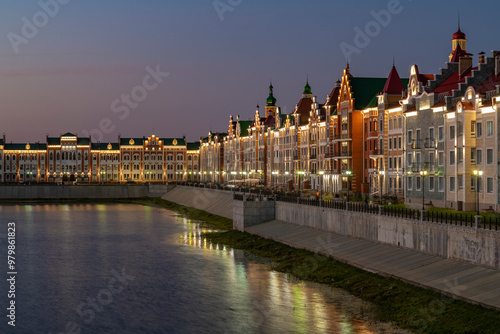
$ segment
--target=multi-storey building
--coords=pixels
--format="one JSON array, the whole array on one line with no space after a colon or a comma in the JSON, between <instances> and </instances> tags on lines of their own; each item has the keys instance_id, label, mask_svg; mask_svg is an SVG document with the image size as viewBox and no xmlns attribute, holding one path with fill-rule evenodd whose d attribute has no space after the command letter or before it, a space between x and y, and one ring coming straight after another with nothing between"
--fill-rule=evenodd
<instances>
[{"instance_id":1,"label":"multi-storey building","mask_svg":"<svg viewBox=\"0 0 500 334\"><path fill-rule=\"evenodd\" d=\"M370 187L369 194L382 196L386 195L403 197L404 191L403 183L404 179L404 168L403 163L404 159L403 136L404 138L402 108L400 104L405 88L408 83L407 79L401 80L395 66L393 66L382 91L378 96L377 108L368 108L365 113L365 138L368 132L370 137L365 142L365 165L369 167L365 172ZM370 168L371 162L379 168ZM376 137L378 131L378 137Z\"/></svg>"},{"instance_id":2,"label":"multi-storey building","mask_svg":"<svg viewBox=\"0 0 500 334\"><path fill-rule=\"evenodd\" d=\"M495 87L498 83L496 68L497 59L495 54L490 58L481 53L478 67L474 66L471 55L466 52L466 41L465 34L459 31L453 35L451 60L441 72L430 79L419 75L417 66L412 67L407 99L403 100L405 118L407 151L406 156L407 175L406 194L406 203L413 204L418 203L453 208L459 210L473 210L478 202L477 193L481 192L483 206L495 203L492 186L495 173L493 165L494 153L497 149L494 144L495 130L493 126L495 116L492 98L497 92ZM482 179L479 174L490 174L490 196L482 192ZM482 133L483 117L490 125L490 138ZM489 154L490 165L484 164L483 156ZM482 136L481 142L476 138L478 130ZM493 114L488 116L488 111Z\"/></svg>"},{"instance_id":3,"label":"multi-storey building","mask_svg":"<svg viewBox=\"0 0 500 334\"><path fill-rule=\"evenodd\" d=\"M28 143L24 144L14 143L6 144L5 137L1 140L0 169L0 182L24 182L57 183L66 181L91 182L112 182L116 183L129 181L140 182L175 182L188 180L189 165L193 170L198 169L199 150L196 146L188 148L184 138L160 138L154 135L140 138L119 138L117 143L93 143L89 137L79 137L69 132L59 137L46 137L46 143Z\"/></svg>"}]
</instances>

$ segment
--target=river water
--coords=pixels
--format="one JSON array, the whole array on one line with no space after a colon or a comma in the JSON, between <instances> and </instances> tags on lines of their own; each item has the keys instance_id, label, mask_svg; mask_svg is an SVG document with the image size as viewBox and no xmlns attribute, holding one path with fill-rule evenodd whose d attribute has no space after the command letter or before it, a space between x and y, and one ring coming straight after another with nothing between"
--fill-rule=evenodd
<instances>
[{"instance_id":1,"label":"river water","mask_svg":"<svg viewBox=\"0 0 500 334\"><path fill-rule=\"evenodd\" d=\"M208 242L199 235L208 231L197 222L193 222L165 209L147 206L127 204L72 204L68 205L12 205L0 206L1 231L0 236L2 279L0 285L1 318L0 333L7 333L187 333L400 333L389 325L369 322L371 306L339 290L297 280L287 275L272 271L268 265L247 253ZM7 325L7 293L9 287L6 282L7 264L7 222L16 222L16 328Z\"/></svg>"}]
</instances>

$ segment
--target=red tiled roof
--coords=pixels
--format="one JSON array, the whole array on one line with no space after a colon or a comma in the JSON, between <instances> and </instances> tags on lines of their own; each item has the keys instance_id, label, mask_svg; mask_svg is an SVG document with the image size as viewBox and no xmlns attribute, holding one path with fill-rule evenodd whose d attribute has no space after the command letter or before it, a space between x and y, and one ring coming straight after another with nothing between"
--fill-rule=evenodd
<instances>
[{"instance_id":1,"label":"red tiled roof","mask_svg":"<svg viewBox=\"0 0 500 334\"><path fill-rule=\"evenodd\" d=\"M436 104L431 107L434 108L442 107L446 106L446 102L445 101L441 101Z\"/></svg>"},{"instance_id":2,"label":"red tiled roof","mask_svg":"<svg viewBox=\"0 0 500 334\"><path fill-rule=\"evenodd\" d=\"M413 105L413 107L407 110L406 112L412 112L417 110L415 105L414 107Z\"/></svg>"},{"instance_id":3,"label":"red tiled roof","mask_svg":"<svg viewBox=\"0 0 500 334\"><path fill-rule=\"evenodd\" d=\"M265 119L264 124L266 126L271 126L275 125L275 120L273 116L271 115L270 115Z\"/></svg>"},{"instance_id":4,"label":"red tiled roof","mask_svg":"<svg viewBox=\"0 0 500 334\"><path fill-rule=\"evenodd\" d=\"M458 63L460 59L461 56L467 55L467 53L459 46L461 45L457 45L457 46L453 54L452 58L450 62L453 63Z\"/></svg>"},{"instance_id":5,"label":"red tiled roof","mask_svg":"<svg viewBox=\"0 0 500 334\"><path fill-rule=\"evenodd\" d=\"M495 90L497 85L500 85L500 75L498 75L492 74L491 76L484 81L479 86L477 90L480 94L483 94L489 91Z\"/></svg>"},{"instance_id":6,"label":"red tiled roof","mask_svg":"<svg viewBox=\"0 0 500 334\"><path fill-rule=\"evenodd\" d=\"M466 77L471 75L473 69L474 70L478 68L472 68L472 67L465 71L464 75L460 76L458 71L454 73L450 76L440 85L432 92L439 93L443 93L448 92L451 94L452 91L459 88L458 87L459 83L461 83L465 82Z\"/></svg>"},{"instance_id":7,"label":"red tiled roof","mask_svg":"<svg viewBox=\"0 0 500 334\"><path fill-rule=\"evenodd\" d=\"M420 74L419 77L419 81L423 83L424 86L428 85L428 82L431 80L435 80L435 75L433 74Z\"/></svg>"},{"instance_id":8,"label":"red tiled roof","mask_svg":"<svg viewBox=\"0 0 500 334\"><path fill-rule=\"evenodd\" d=\"M339 94L340 88L340 82L336 82L339 84L335 86L329 96L330 96L330 99L327 104L324 105L329 106L336 106L338 101Z\"/></svg>"},{"instance_id":9,"label":"red tiled roof","mask_svg":"<svg viewBox=\"0 0 500 334\"><path fill-rule=\"evenodd\" d=\"M396 66L393 66L386 82L383 90L382 93L393 94L401 94L404 89L404 87L399 75L395 67Z\"/></svg>"},{"instance_id":10,"label":"red tiled roof","mask_svg":"<svg viewBox=\"0 0 500 334\"><path fill-rule=\"evenodd\" d=\"M299 101L297 109L297 113L301 115L305 115L309 116L313 102L311 98L301 98L301 100Z\"/></svg>"},{"instance_id":11,"label":"red tiled roof","mask_svg":"<svg viewBox=\"0 0 500 334\"><path fill-rule=\"evenodd\" d=\"M470 102L462 102L463 111L464 110L475 110L475 109L472 103Z\"/></svg>"}]
</instances>

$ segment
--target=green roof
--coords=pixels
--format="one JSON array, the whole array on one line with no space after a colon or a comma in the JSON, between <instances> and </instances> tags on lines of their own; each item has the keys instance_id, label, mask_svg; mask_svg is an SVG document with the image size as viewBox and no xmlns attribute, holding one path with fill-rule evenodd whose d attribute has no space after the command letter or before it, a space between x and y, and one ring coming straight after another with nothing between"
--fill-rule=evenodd
<instances>
[{"instance_id":1,"label":"green roof","mask_svg":"<svg viewBox=\"0 0 500 334\"><path fill-rule=\"evenodd\" d=\"M355 110L362 110L368 107L372 101L384 88L387 78L366 78L352 77L350 80L350 84L352 88L353 97L355 98Z\"/></svg>"},{"instance_id":2,"label":"green roof","mask_svg":"<svg viewBox=\"0 0 500 334\"><path fill-rule=\"evenodd\" d=\"M132 145L143 145L144 141L144 138L120 138L120 144L121 146ZM133 144L131 144L131 139L132 141Z\"/></svg>"},{"instance_id":3,"label":"green roof","mask_svg":"<svg viewBox=\"0 0 500 334\"><path fill-rule=\"evenodd\" d=\"M5 144L4 149L5 150L16 150L20 151L35 150L44 150L48 149L46 144L36 143L11 143L9 144ZM27 145L29 145L30 149L27 149Z\"/></svg>"},{"instance_id":4,"label":"green roof","mask_svg":"<svg viewBox=\"0 0 500 334\"><path fill-rule=\"evenodd\" d=\"M185 146L186 144L186 142L184 138L160 138L164 145L165 146ZM174 139L176 142L176 144L174 145Z\"/></svg>"},{"instance_id":5,"label":"green roof","mask_svg":"<svg viewBox=\"0 0 500 334\"><path fill-rule=\"evenodd\" d=\"M304 88L303 94L312 94L312 90L310 85L309 84L307 80L306 86Z\"/></svg>"},{"instance_id":6,"label":"green roof","mask_svg":"<svg viewBox=\"0 0 500 334\"><path fill-rule=\"evenodd\" d=\"M78 137L77 140L77 145L89 145L90 143L90 138L86 137Z\"/></svg>"},{"instance_id":7,"label":"green roof","mask_svg":"<svg viewBox=\"0 0 500 334\"><path fill-rule=\"evenodd\" d=\"M61 144L60 139L59 137L48 137L47 140L47 144L50 145L59 145Z\"/></svg>"},{"instance_id":8,"label":"green roof","mask_svg":"<svg viewBox=\"0 0 500 334\"><path fill-rule=\"evenodd\" d=\"M272 83L269 87L269 96L266 101L267 106L275 106L276 102L276 100L274 96L273 95L273 88Z\"/></svg>"},{"instance_id":9,"label":"green roof","mask_svg":"<svg viewBox=\"0 0 500 334\"><path fill-rule=\"evenodd\" d=\"M240 131L241 129L240 135L241 137L248 136L248 130L252 124L254 122L252 121L239 121L240 127Z\"/></svg>"},{"instance_id":10,"label":"green roof","mask_svg":"<svg viewBox=\"0 0 500 334\"><path fill-rule=\"evenodd\" d=\"M187 150L191 150L191 151L195 150L199 150L200 146L200 143L198 142L194 142L190 143L187 143Z\"/></svg>"}]
</instances>

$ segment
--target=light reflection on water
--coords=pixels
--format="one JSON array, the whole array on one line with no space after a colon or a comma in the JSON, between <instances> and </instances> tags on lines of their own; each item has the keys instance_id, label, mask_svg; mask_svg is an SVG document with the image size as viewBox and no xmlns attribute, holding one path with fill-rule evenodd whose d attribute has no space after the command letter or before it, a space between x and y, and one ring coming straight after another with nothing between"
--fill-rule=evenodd
<instances>
[{"instance_id":1,"label":"light reflection on water","mask_svg":"<svg viewBox=\"0 0 500 334\"><path fill-rule=\"evenodd\" d=\"M361 333L397 333L384 325L367 323L354 316L365 304L343 292L319 285L296 280L287 275L270 270L269 266L247 253L207 241L201 235L212 230L161 208L136 205L71 204L67 205L14 205L0 206L0 226L6 226L6 221L15 221L17 225L18 259L18 290L17 301L19 306L16 333L61 333L70 320L80 326L82 333ZM106 288L113 271L123 269L135 278L121 293L114 295L111 303L98 312L90 323L86 324L76 311L79 305ZM0 308L5 309L7 300L1 296ZM0 291L7 291L3 279L0 283ZM0 239L2 259L6 249Z\"/></svg>"}]
</instances>

